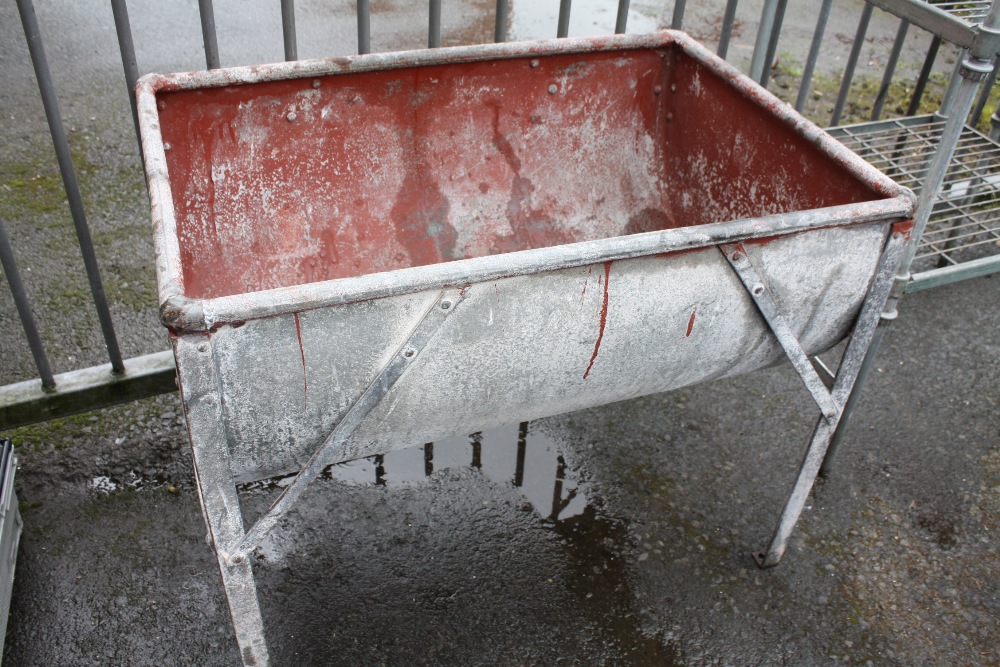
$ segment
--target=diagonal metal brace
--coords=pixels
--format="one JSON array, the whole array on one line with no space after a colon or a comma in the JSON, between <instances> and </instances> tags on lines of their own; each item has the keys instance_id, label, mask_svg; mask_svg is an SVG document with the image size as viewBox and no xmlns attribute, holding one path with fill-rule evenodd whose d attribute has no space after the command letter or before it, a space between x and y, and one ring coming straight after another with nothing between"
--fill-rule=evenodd
<instances>
[{"instance_id":1,"label":"diagonal metal brace","mask_svg":"<svg viewBox=\"0 0 1000 667\"><path fill-rule=\"evenodd\" d=\"M755 268L749 259L742 243L720 245L719 248L739 277L809 392L828 422L832 422L839 416L841 409L814 368L795 335L783 317L777 304Z\"/></svg>"},{"instance_id":2,"label":"diagonal metal brace","mask_svg":"<svg viewBox=\"0 0 1000 667\"><path fill-rule=\"evenodd\" d=\"M290 510L309 484L317 478L368 415L376 408L416 359L444 322L465 298L464 290L441 290L438 297L420 319L409 336L397 350L389 362L348 411L290 484L262 517L247 531L238 544L232 546L224 556L229 565L236 565L244 561L249 552L253 550L267 534Z\"/></svg>"}]
</instances>

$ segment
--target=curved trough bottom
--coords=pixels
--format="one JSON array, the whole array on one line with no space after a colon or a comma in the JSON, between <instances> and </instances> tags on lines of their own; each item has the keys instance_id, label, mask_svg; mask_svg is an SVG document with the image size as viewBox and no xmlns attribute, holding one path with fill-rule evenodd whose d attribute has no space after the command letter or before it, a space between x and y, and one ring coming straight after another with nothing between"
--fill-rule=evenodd
<instances>
[{"instance_id":1,"label":"curved trough bottom","mask_svg":"<svg viewBox=\"0 0 1000 667\"><path fill-rule=\"evenodd\" d=\"M359 458L445 438L677 388L720 377L749 372L784 360L784 353L738 277L716 246L683 253L627 259L463 286L464 300L330 462ZM219 327L209 338L218 373L233 474L241 482L299 470L405 342L423 313L441 296L438 289L413 294L312 310ZM813 355L840 342L852 323L874 273L885 239L884 224L815 230L746 246L746 251L805 351Z\"/></svg>"}]
</instances>

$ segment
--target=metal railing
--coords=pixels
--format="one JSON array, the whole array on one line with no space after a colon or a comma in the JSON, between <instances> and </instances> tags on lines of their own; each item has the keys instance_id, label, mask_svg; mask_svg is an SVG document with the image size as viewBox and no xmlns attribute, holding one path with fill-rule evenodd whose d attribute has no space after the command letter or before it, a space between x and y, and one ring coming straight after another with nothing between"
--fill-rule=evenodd
<instances>
[{"instance_id":1,"label":"metal railing","mask_svg":"<svg viewBox=\"0 0 1000 667\"><path fill-rule=\"evenodd\" d=\"M124 360L95 253L78 179L32 0L16 0L86 274L108 359L105 365L54 374L17 266L10 239L0 219L0 259L39 376L35 379L0 387L0 429L12 427L172 391L176 388L172 355L169 351ZM978 258L970 263L954 259L959 251L981 248L1000 237L1000 196L995 207L983 205L983 198L965 190L965 196L934 209L926 244L917 259L933 256L946 271L920 284L925 287L1000 270L995 258ZM915 21L928 22L924 14L908 14L898 7L925 4L915 0L874 0L863 7L829 124L838 125L844 116L875 5L903 15L868 119L875 122L882 117L904 44ZM903 136L912 137L920 125L900 123L891 127L872 126L870 137L863 130L847 129L840 136L912 187L920 184L924 167L912 166L915 155ZM946 182L955 185L966 175L967 187L999 192L1000 184L992 175L1000 172L994 133L1000 133L1000 115L993 113L995 132L990 136L964 134L958 159L962 165ZM949 10L947 28L931 39L905 114L912 117L920 107L945 38L967 47L959 28L981 21L986 13L963 11L989 6L985 1L932 8ZM781 37L788 0L764 0L749 67L750 76L767 86ZM110 1L136 136L138 132L134 87L140 74L126 0ZM821 58L833 0L822 0L793 105L802 112L812 89L816 68ZM213 0L198 0L205 65L209 69L221 67ZM295 60L299 53L293 0L279 0L284 59ZM739 0L727 0L719 24L717 53L724 58L730 53ZM371 51L371 0L356 0L357 53ZM442 1L428 0L427 46L434 49L442 44ZM496 0L493 39L506 42L512 9L509 0ZM614 32L623 33L628 27L630 0L608 0L615 13ZM561 0L553 37L570 34L571 0ZM669 23L673 28L684 28L686 1L674 0ZM974 106L973 121L981 118L996 74L995 69ZM874 149L886 145L877 133L894 133L888 158ZM947 114L951 96L946 96L942 114ZM933 134L919 137L922 147Z\"/></svg>"}]
</instances>

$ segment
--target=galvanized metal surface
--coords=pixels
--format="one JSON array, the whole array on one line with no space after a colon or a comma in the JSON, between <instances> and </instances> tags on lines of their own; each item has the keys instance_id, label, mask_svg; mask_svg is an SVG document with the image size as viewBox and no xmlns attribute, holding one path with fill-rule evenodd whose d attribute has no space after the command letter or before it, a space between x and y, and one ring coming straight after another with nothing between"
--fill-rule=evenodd
<instances>
[{"instance_id":1,"label":"galvanized metal surface","mask_svg":"<svg viewBox=\"0 0 1000 667\"><path fill-rule=\"evenodd\" d=\"M737 273L784 351L788 359L797 372L823 414L829 421L837 417L839 408L830 395L777 304L760 274L748 258L746 247L742 244L728 244L720 246L720 250Z\"/></svg>"},{"instance_id":2,"label":"galvanized metal surface","mask_svg":"<svg viewBox=\"0 0 1000 667\"><path fill-rule=\"evenodd\" d=\"M578 409L761 368L783 354L726 260L713 245L752 240L743 247L766 291L786 347L803 355L827 349L847 333L867 292L866 318L885 301L868 287L883 253L887 224L908 218L914 198L679 32L656 35L477 47L142 79L138 94L157 245L163 320L173 333L203 504L231 603L244 661L262 664L267 658L247 554L327 464L509 423ZM233 483L302 468L299 477L252 530L244 532ZM792 497L765 564L775 564L800 510ZM850 348L856 357L868 342L862 335ZM353 117L366 119L360 143ZM837 410L819 398L830 420ZM805 470L796 491L812 478Z\"/></svg>"},{"instance_id":3,"label":"galvanized metal surface","mask_svg":"<svg viewBox=\"0 0 1000 667\"><path fill-rule=\"evenodd\" d=\"M533 135L533 151L516 151L502 129L520 119L495 107L469 125L458 145L485 134L470 156L434 147L449 131L428 132L418 151L448 157L448 169L424 191L448 192L435 201L412 201L410 175L372 161L374 171L344 174L349 184L376 177L384 190L401 189L395 203L377 202L389 215L385 232L368 226L360 208L349 212L364 234L396 253L385 262L349 235L350 246L327 245L326 255L359 258L369 272L401 262L430 265L312 284L279 286L281 281L304 282L311 269L356 272L357 264L322 266L324 247L283 247L276 266L260 251L252 261L242 248L266 248L266 226L243 223L268 216L252 209L233 216L234 231L209 237L204 221L221 230L234 201L222 197L225 184L218 173L245 174L247 157L221 144L211 147L215 166L187 158L179 142L191 126L165 117L183 99L163 94L164 110L156 110L153 92L245 81L280 81L295 74L310 76L305 95L336 87L333 79L312 87L312 78L330 72L330 63L310 63L212 75L146 79L139 86L156 223L164 322L175 332L211 331L226 405L235 477L242 480L298 469L376 374L438 289L450 284L469 288L463 324L448 323L435 362L417 363L394 395L343 448L336 461L500 424L517 415L532 418L666 389L774 363L780 356L747 298L717 252L704 250L665 260L651 255L834 225L904 217L912 200L802 120L802 136L766 117L741 76L677 34L670 35L485 47L338 62L335 67L351 72L382 66L429 65L528 54L503 65L516 75L540 69L542 102L525 120L549 131ZM845 332L878 258L883 230L853 224L755 245L751 251L768 269L777 298L796 304L793 326L812 353L832 345ZM632 89L613 47L638 49L640 68L673 66L636 93L639 112L619 111L606 131L617 140L585 145L571 127L556 133L551 128L606 106L596 94ZM624 136L646 161L627 165L624 181L567 183L564 170L551 169L552 159L581 162L576 175L600 174L629 157L613 150ZM782 144L816 175L823 173L825 189L809 191L799 173L771 161ZM171 177L184 182L184 195L172 197L156 163L167 156L155 133L156 111L170 148ZM270 138L272 147L291 122L317 123L300 102L293 113L281 105ZM659 320L671 312L688 348L664 350ZM550 80L567 87L565 71L573 72L574 99L546 108ZM808 209L832 204L840 207L716 225L700 223L788 209ZM467 259L437 264L469 233L493 226L495 235L467 240ZM186 206L209 198L198 192L197 167L213 174L214 209ZM502 249L573 240L580 236L598 239L500 255L474 257ZM755 119L754 131L718 122L735 108ZM198 136L245 136L253 157L254 134L238 124L226 135L206 126ZM297 164L309 164L309 152L327 155L319 136L311 144L298 143ZM274 219L286 240L302 219L286 210ZM224 241L222 253L242 259L227 264L244 274L227 276L213 259ZM466 174L470 165L500 163L455 186L449 174ZM695 56L691 61L651 50L676 42ZM432 222L444 232L396 246L407 234L424 232ZM271 292L230 295L249 278ZM482 86L476 69L462 84L497 96L497 87ZM318 185L308 214L320 219L324 183ZM774 99L766 100L784 123L795 115ZM852 198L872 199L871 186L892 198L841 205ZM432 73L416 98L437 95ZM733 142L745 146L738 164L726 157ZM658 163L656 131L670 143ZM272 177L268 197L276 204L283 197ZM726 78L743 84L723 99ZM847 173L867 179L851 192ZM498 63L481 65L503 82ZM571 53L594 53L587 67ZM645 107L669 99L673 111ZM303 186L280 182L286 193L301 192ZM564 70L539 61L547 52ZM188 217L174 217L170 204L180 205ZM290 383L289 362L302 369ZM774 262L783 253L802 262ZM345 77L351 97L359 86ZM581 199L600 215L579 209ZM469 344L486 337L489 348ZM394 156L395 141L382 147ZM847 253L848 244L868 250ZM498 392L497 385L523 388Z\"/></svg>"},{"instance_id":4,"label":"galvanized metal surface","mask_svg":"<svg viewBox=\"0 0 1000 667\"><path fill-rule=\"evenodd\" d=\"M818 474L831 455L830 446L841 422L848 414L845 408L853 392L857 390L856 383L867 359L871 358L871 347L882 322L881 317L908 248L912 244L913 222L894 225L858 316L831 390L831 396L838 409L833 418L822 417L818 420L794 485L781 514L778 525L766 549L754 555L760 567L773 567L779 563L787 547L789 539L809 497Z\"/></svg>"},{"instance_id":5,"label":"galvanized metal surface","mask_svg":"<svg viewBox=\"0 0 1000 667\"><path fill-rule=\"evenodd\" d=\"M4 646L11 600L11 596L19 543L23 525L15 489L15 479L18 463L18 457L10 440L0 437L0 650Z\"/></svg>"},{"instance_id":6,"label":"galvanized metal surface","mask_svg":"<svg viewBox=\"0 0 1000 667\"><path fill-rule=\"evenodd\" d=\"M996 173L1000 163L1000 145L967 126L961 129L938 196L933 200L927 225L915 254L912 272L921 285L932 286L1000 270L1000 177ZM948 141L942 139L946 120L935 116L919 116L910 118L832 128L831 133L875 166L904 185L917 188L927 181L931 160Z\"/></svg>"}]
</instances>

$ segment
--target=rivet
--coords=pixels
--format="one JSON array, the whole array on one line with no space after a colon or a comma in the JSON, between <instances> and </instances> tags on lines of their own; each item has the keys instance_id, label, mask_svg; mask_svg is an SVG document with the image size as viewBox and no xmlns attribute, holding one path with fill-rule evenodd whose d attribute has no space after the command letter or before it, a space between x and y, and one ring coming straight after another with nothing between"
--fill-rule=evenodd
<instances>
[{"instance_id":1,"label":"rivet","mask_svg":"<svg viewBox=\"0 0 1000 667\"><path fill-rule=\"evenodd\" d=\"M160 110L164 110L166 108L166 104L164 100L159 100L157 104L157 106Z\"/></svg>"},{"instance_id":2,"label":"rivet","mask_svg":"<svg viewBox=\"0 0 1000 667\"><path fill-rule=\"evenodd\" d=\"M289 112L286 117L289 122L291 122L295 121L297 116L294 112Z\"/></svg>"},{"instance_id":3,"label":"rivet","mask_svg":"<svg viewBox=\"0 0 1000 667\"><path fill-rule=\"evenodd\" d=\"M411 348L408 349L403 352L403 356L406 358L410 358L414 357L415 353L415 350Z\"/></svg>"},{"instance_id":4,"label":"rivet","mask_svg":"<svg viewBox=\"0 0 1000 667\"><path fill-rule=\"evenodd\" d=\"M171 150L171 144L167 143L164 143L163 147L165 152Z\"/></svg>"},{"instance_id":5,"label":"rivet","mask_svg":"<svg viewBox=\"0 0 1000 667\"><path fill-rule=\"evenodd\" d=\"M677 91L677 87L676 84L671 84L670 88L671 92L675 92Z\"/></svg>"},{"instance_id":6,"label":"rivet","mask_svg":"<svg viewBox=\"0 0 1000 667\"><path fill-rule=\"evenodd\" d=\"M764 287L761 285L757 285L753 287L752 293L756 296L760 296L764 291Z\"/></svg>"},{"instance_id":7,"label":"rivet","mask_svg":"<svg viewBox=\"0 0 1000 667\"><path fill-rule=\"evenodd\" d=\"M312 83L312 88L317 89L321 87L321 83L320 80L314 80Z\"/></svg>"},{"instance_id":8,"label":"rivet","mask_svg":"<svg viewBox=\"0 0 1000 667\"><path fill-rule=\"evenodd\" d=\"M208 345L205 343L202 343L198 344L197 349L199 352L203 352L203 353L208 351Z\"/></svg>"},{"instance_id":9,"label":"rivet","mask_svg":"<svg viewBox=\"0 0 1000 667\"><path fill-rule=\"evenodd\" d=\"M735 261L739 261L743 259L743 255L739 252L735 252L732 256L732 260Z\"/></svg>"},{"instance_id":10,"label":"rivet","mask_svg":"<svg viewBox=\"0 0 1000 667\"><path fill-rule=\"evenodd\" d=\"M244 560L244 556L240 554L235 554L228 560L233 564L241 564Z\"/></svg>"},{"instance_id":11,"label":"rivet","mask_svg":"<svg viewBox=\"0 0 1000 667\"><path fill-rule=\"evenodd\" d=\"M446 300L441 302L441 308L444 310L448 310L451 306L452 305L450 301Z\"/></svg>"},{"instance_id":12,"label":"rivet","mask_svg":"<svg viewBox=\"0 0 1000 667\"><path fill-rule=\"evenodd\" d=\"M660 95L662 91L662 87L660 85L656 85L655 87L654 85L653 91L655 95Z\"/></svg>"},{"instance_id":13,"label":"rivet","mask_svg":"<svg viewBox=\"0 0 1000 667\"><path fill-rule=\"evenodd\" d=\"M558 87L554 84L553 84L549 86L548 91L550 94L554 94L558 91Z\"/></svg>"},{"instance_id":14,"label":"rivet","mask_svg":"<svg viewBox=\"0 0 1000 667\"><path fill-rule=\"evenodd\" d=\"M530 66L533 68L537 68L540 64L538 59L532 59L530 62Z\"/></svg>"},{"instance_id":15,"label":"rivet","mask_svg":"<svg viewBox=\"0 0 1000 667\"><path fill-rule=\"evenodd\" d=\"M673 115L671 112L667 112L665 117L668 122L669 122L673 120Z\"/></svg>"}]
</instances>

